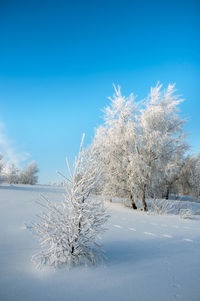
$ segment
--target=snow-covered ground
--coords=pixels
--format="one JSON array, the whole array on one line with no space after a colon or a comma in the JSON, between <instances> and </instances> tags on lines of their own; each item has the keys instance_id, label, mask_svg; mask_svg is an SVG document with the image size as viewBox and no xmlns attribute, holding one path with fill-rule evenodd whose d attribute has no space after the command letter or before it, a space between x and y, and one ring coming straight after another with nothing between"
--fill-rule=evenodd
<instances>
[{"instance_id":1,"label":"snow-covered ground","mask_svg":"<svg viewBox=\"0 0 200 301\"><path fill-rule=\"evenodd\" d=\"M65 300L70 301L85 300L90 301L107 300L154 301L159 300L168 301L172 300L189 301L200 301L200 221L196 215L192 220L182 219L178 216L169 215L165 216L151 215L141 212L135 212L117 203L105 203L111 216L107 225L108 231L102 236L102 242L107 258L104 263L94 267L77 267L70 270L62 269L54 271L48 268L37 270L31 261L31 257L39 247L37 239L26 229L25 224L35 219L35 215L39 213L42 209L34 202L40 199L41 192L51 200L55 201L63 197L63 188L44 186L27 186L19 185L14 186L0 185L0 300Z\"/></svg>"}]
</instances>

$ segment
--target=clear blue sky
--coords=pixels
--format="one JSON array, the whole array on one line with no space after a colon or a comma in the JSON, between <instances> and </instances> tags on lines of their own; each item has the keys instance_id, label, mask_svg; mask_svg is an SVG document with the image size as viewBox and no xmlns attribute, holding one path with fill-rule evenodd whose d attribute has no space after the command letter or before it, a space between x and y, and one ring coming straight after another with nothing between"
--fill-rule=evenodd
<instances>
[{"instance_id":1,"label":"clear blue sky","mask_svg":"<svg viewBox=\"0 0 200 301\"><path fill-rule=\"evenodd\" d=\"M52 180L60 180L56 174L56 170L65 171L65 158L67 154L71 160L77 152L82 134L86 133L86 143L90 142L96 126L102 122L102 114L101 110L108 102L107 97L113 94L112 83L120 84L124 94L135 93L139 99L145 97L151 87L159 81L165 85L175 82L179 93L184 97L185 101L181 106L181 113L189 119L185 129L190 133L189 142L192 146L192 152L200 152L200 1L188 0L149 1L149 0L116 1L103 0L79 1L73 0L69 1L7 0L0 0L0 124L0 146L4 152L8 150L11 158L13 155L22 167L26 162L22 159L36 160L40 169L40 182L44 183Z\"/></svg>"}]
</instances>

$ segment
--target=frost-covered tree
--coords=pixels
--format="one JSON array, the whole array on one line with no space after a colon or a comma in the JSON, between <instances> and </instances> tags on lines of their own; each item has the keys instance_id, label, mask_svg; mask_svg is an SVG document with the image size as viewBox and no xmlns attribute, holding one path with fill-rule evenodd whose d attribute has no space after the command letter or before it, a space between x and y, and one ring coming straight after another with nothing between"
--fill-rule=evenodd
<instances>
[{"instance_id":1,"label":"frost-covered tree","mask_svg":"<svg viewBox=\"0 0 200 301\"><path fill-rule=\"evenodd\" d=\"M0 152L0 172L2 172L3 167L3 163L2 158L3 160L3 156Z\"/></svg>"},{"instance_id":2,"label":"frost-covered tree","mask_svg":"<svg viewBox=\"0 0 200 301\"><path fill-rule=\"evenodd\" d=\"M0 181L2 176L3 164L2 159L3 157L1 153L0 154Z\"/></svg>"},{"instance_id":3,"label":"frost-covered tree","mask_svg":"<svg viewBox=\"0 0 200 301\"><path fill-rule=\"evenodd\" d=\"M18 184L19 182L19 169L14 165L16 164L11 164L8 169L8 170L6 174L7 182L10 184Z\"/></svg>"},{"instance_id":4,"label":"frost-covered tree","mask_svg":"<svg viewBox=\"0 0 200 301\"><path fill-rule=\"evenodd\" d=\"M4 160L3 161L3 156L0 152L0 183L5 181L6 180L5 175L5 168L6 164Z\"/></svg>"},{"instance_id":5,"label":"frost-covered tree","mask_svg":"<svg viewBox=\"0 0 200 301\"><path fill-rule=\"evenodd\" d=\"M25 184L35 185L38 181L38 175L39 170L36 163L33 161L27 165L22 171L20 175L20 183Z\"/></svg>"},{"instance_id":6,"label":"frost-covered tree","mask_svg":"<svg viewBox=\"0 0 200 301\"><path fill-rule=\"evenodd\" d=\"M104 225L108 218L104 206L102 199L91 195L99 179L100 173L100 168L96 165L95 154L92 148L86 151L82 149L83 139L78 157L75 160L74 168L72 172L67 160L69 175L69 179L65 178L68 183L66 186L66 192L64 200L60 202L53 203L45 198L45 212L40 218L39 222L34 224L33 228L40 239L42 249L40 253L34 256L34 260L40 265L46 264L51 266L58 267L62 265L70 266L90 263L95 264L101 256L100 246L97 242L100 235L105 230Z\"/></svg>"},{"instance_id":7,"label":"frost-covered tree","mask_svg":"<svg viewBox=\"0 0 200 301\"><path fill-rule=\"evenodd\" d=\"M185 159L182 154L181 156L177 156L169 161L164 168L164 174L162 178L163 182L162 191L163 191L162 196L163 198L164 196L167 201L169 199L169 195L173 193L173 194L177 194L179 193L178 186L178 181L181 176L181 172L184 165L184 161Z\"/></svg>"},{"instance_id":8,"label":"frost-covered tree","mask_svg":"<svg viewBox=\"0 0 200 301\"><path fill-rule=\"evenodd\" d=\"M136 205L134 201L131 181L130 159L130 155L133 151L133 141L135 138L135 128L134 119L136 110L136 106L133 94L132 94L127 98L121 94L121 90L118 85L117 89L114 85L115 93L111 99L110 97L110 104L104 109L104 125L99 127L96 131L93 145L98 151L97 159L103 170L103 177L101 189L103 194L112 197L125 197L130 198L133 208L136 209Z\"/></svg>"},{"instance_id":9,"label":"frost-covered tree","mask_svg":"<svg viewBox=\"0 0 200 301\"><path fill-rule=\"evenodd\" d=\"M199 198L200 194L200 154L195 155L197 156L187 156L184 161L184 164L181 170L180 176L178 182L179 188L179 192L182 194L186 195L190 195L194 197Z\"/></svg>"},{"instance_id":10,"label":"frost-covered tree","mask_svg":"<svg viewBox=\"0 0 200 301\"><path fill-rule=\"evenodd\" d=\"M104 193L108 195L115 196L129 197L132 203L132 207L136 209L135 200L141 201L145 210L147 211L146 196L156 197L161 194L168 194L178 175L178 168L179 164L177 158L181 161L187 147L184 138L183 127L184 121L178 114L178 106L182 100L175 95L174 85L169 85L167 89L162 92L160 83L156 87L152 88L150 94L144 102L141 109L133 102L133 97L126 98L121 95L120 88L114 90L116 93L111 100L111 104L105 109L105 123L97 129L94 140L94 144L99 153L99 161L103 168L104 180L102 188Z\"/></svg>"},{"instance_id":11,"label":"frost-covered tree","mask_svg":"<svg viewBox=\"0 0 200 301\"><path fill-rule=\"evenodd\" d=\"M154 88L152 88L145 104L145 106L137 117L137 132L135 142L135 149L132 155L132 167L134 191L142 202L145 210L147 210L146 197L151 187L153 178L157 181L157 175L160 174L161 178L165 178L165 170L168 163L173 164L175 156L181 156L187 148L185 141L185 136L183 132L183 125L185 121L177 114L178 110L178 105L183 101L174 94L175 90L173 85L169 85L167 89L161 92L161 85L158 85Z\"/></svg>"},{"instance_id":12,"label":"frost-covered tree","mask_svg":"<svg viewBox=\"0 0 200 301\"><path fill-rule=\"evenodd\" d=\"M178 181L180 177L182 168L184 164L184 158L179 156L173 158L163 166L162 162L162 160L160 165L159 163L161 162L156 162L159 164L155 164L153 168L151 178L149 182L148 191L148 197L154 198L164 198L168 201L170 194L178 194Z\"/></svg>"}]
</instances>

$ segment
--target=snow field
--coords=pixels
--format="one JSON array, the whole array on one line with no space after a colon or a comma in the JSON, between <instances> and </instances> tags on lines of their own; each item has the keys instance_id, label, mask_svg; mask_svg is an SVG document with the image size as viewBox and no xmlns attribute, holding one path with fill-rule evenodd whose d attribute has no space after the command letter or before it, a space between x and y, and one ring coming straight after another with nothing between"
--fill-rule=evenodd
<instances>
[{"instance_id":1,"label":"snow field","mask_svg":"<svg viewBox=\"0 0 200 301\"><path fill-rule=\"evenodd\" d=\"M25 224L33 220L36 214L40 214L41 208L34 202L40 199L41 192L51 200L55 201L62 198L64 190L58 187L18 185L14 186L0 186L0 300L65 300L69 301L86 300L147 301L163 300L200 301L200 262L199 258L200 250L200 222L197 216L192 220L182 219L178 216L169 215L167 216L149 215L143 212L136 212L117 203L106 203L107 210L111 217L106 226L108 230L101 238L101 243L105 251L106 258L104 264L100 264L95 267L77 267L69 270L63 269L55 270L48 268L37 270L31 261L31 256L38 250L39 246L37 239L26 229Z\"/></svg>"}]
</instances>

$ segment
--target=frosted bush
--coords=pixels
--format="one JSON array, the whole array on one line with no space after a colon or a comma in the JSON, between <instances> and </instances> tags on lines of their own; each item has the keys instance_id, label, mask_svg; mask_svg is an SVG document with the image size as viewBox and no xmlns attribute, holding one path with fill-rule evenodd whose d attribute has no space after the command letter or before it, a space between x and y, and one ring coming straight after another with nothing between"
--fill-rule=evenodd
<instances>
[{"instance_id":1,"label":"frosted bush","mask_svg":"<svg viewBox=\"0 0 200 301\"><path fill-rule=\"evenodd\" d=\"M83 139L78 157L75 161L74 170L72 172L67 160L69 175L69 179L65 178L69 184L66 183L66 192L64 201L53 203L44 197L46 205L40 204L47 209L40 217L39 223L33 224L33 229L40 239L41 251L32 258L36 262L38 266L47 265L58 267L63 265L67 266L85 264L89 263L94 264L102 257L102 251L98 241L99 235L105 231L104 225L108 218L104 206L102 199L90 196L99 178L100 172L99 168L95 165L94 156L92 150L86 152L82 149Z\"/></svg>"}]
</instances>

